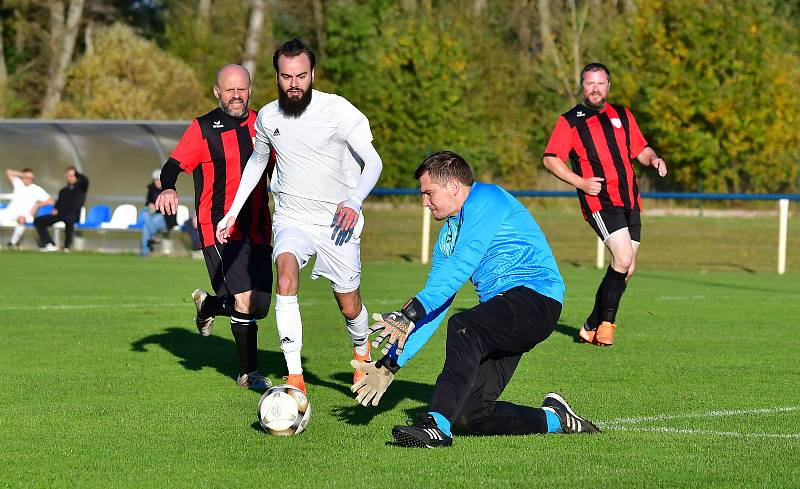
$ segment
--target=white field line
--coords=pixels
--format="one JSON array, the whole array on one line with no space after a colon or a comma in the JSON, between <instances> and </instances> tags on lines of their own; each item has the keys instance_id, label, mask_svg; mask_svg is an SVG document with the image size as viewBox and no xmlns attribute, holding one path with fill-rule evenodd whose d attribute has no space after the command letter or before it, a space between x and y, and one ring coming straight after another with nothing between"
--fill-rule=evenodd
<instances>
[{"instance_id":1,"label":"white field line","mask_svg":"<svg viewBox=\"0 0 800 489\"><path fill-rule=\"evenodd\" d=\"M138 304L128 303L120 303L116 304L76 304L60 305L56 304L22 307L24 306L0 306L0 311L26 311L39 310L43 311L50 310L70 310L93 309L145 308L152 307L170 307L183 305L180 303L142 303Z\"/></svg>"},{"instance_id":2,"label":"white field line","mask_svg":"<svg viewBox=\"0 0 800 489\"><path fill-rule=\"evenodd\" d=\"M100 309L141 308L164 307L195 306L188 299L184 302L162 303L125 303L103 304L55 304L32 306L0 306L0 311L32 311L65 310ZM299 302L301 307L306 306L312 306L335 305L335 300L332 296L330 299L322 300L304 300L301 298ZM375 304L401 306L403 303L403 299L392 300L388 299L371 299L365 298L365 304L370 305ZM474 304L476 301L465 299L454 300L454 304Z\"/></svg>"},{"instance_id":3,"label":"white field line","mask_svg":"<svg viewBox=\"0 0 800 489\"><path fill-rule=\"evenodd\" d=\"M718 436L739 437L762 438L799 439L800 439L800 433L753 433L731 432L699 429L681 428L655 427L642 427L620 426L606 427L605 429L616 431L656 432L663 433L688 434L694 434Z\"/></svg>"},{"instance_id":4,"label":"white field line","mask_svg":"<svg viewBox=\"0 0 800 489\"><path fill-rule=\"evenodd\" d=\"M657 300L664 301L692 300L704 300L707 298L703 295L693 295L691 296L660 296L656 298Z\"/></svg>"},{"instance_id":5,"label":"white field line","mask_svg":"<svg viewBox=\"0 0 800 489\"><path fill-rule=\"evenodd\" d=\"M716 436L760 438L800 439L800 433L746 433L730 431L722 431L688 428L681 428L657 426L632 426L638 424L657 421L679 420L752 415L774 414L800 411L800 406L789 406L785 407L711 411L703 413L692 413L680 415L666 415L630 418L618 418L598 423L604 430L666 433L679 434L694 434Z\"/></svg>"},{"instance_id":6,"label":"white field line","mask_svg":"<svg viewBox=\"0 0 800 489\"><path fill-rule=\"evenodd\" d=\"M765 408L760 408L736 410L725 410L711 411L703 413L692 413L677 415L663 415L643 417L621 418L613 419L600 423L607 426L613 425L636 424L658 421L664 421L680 419L707 418L730 416L738 416L756 414L770 414L800 411L800 406L789 406L787 407Z\"/></svg>"}]
</instances>

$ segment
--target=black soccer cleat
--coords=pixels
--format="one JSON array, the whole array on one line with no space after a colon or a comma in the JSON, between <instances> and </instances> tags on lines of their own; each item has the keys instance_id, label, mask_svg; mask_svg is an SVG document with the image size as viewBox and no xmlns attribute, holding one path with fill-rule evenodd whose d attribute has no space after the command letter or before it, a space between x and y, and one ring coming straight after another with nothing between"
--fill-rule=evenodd
<instances>
[{"instance_id":1,"label":"black soccer cleat","mask_svg":"<svg viewBox=\"0 0 800 489\"><path fill-rule=\"evenodd\" d=\"M452 446L452 438L439 429L433 417L427 413L419 413L417 416L417 423L412 425L402 426L395 426L392 430L392 435L399 444L406 447L426 448L447 447Z\"/></svg>"},{"instance_id":2,"label":"black soccer cleat","mask_svg":"<svg viewBox=\"0 0 800 489\"><path fill-rule=\"evenodd\" d=\"M571 408L564 398L557 393L551 392L546 395L542 404L543 408L547 407L552 408L560 420L563 433L567 434L578 433L598 433L602 431L599 428L589 421L577 415Z\"/></svg>"}]
</instances>

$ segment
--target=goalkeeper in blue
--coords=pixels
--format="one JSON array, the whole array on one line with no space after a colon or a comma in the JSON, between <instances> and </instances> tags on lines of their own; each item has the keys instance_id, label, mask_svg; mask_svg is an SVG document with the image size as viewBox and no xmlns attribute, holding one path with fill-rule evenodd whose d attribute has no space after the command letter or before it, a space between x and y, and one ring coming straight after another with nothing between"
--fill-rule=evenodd
<instances>
[{"instance_id":1,"label":"goalkeeper in blue","mask_svg":"<svg viewBox=\"0 0 800 489\"><path fill-rule=\"evenodd\" d=\"M541 407L529 407L497 400L510 380L522 356L550 336L560 316L565 289L563 280L543 232L526 208L506 191L495 185L476 182L469 164L457 154L445 151L430 155L416 170L424 205L429 208L434 218L444 223L434 248L432 265L425 287L397 311L372 315L377 322L370 329L377 334L372 346L384 345L384 356L376 362L352 362L353 367L367 374L352 389L359 403L377 405L399 371L425 344L445 317L456 293L469 278L474 284L480 303L468 310L454 314L447 322L446 354L443 369L436 382L428 411L419 414L415 424L393 427L392 435L401 446L434 448L452 445L453 431L473 435L521 435L539 433L594 433L600 430L592 423L577 415L561 395L551 392L545 396Z\"/></svg>"}]
</instances>

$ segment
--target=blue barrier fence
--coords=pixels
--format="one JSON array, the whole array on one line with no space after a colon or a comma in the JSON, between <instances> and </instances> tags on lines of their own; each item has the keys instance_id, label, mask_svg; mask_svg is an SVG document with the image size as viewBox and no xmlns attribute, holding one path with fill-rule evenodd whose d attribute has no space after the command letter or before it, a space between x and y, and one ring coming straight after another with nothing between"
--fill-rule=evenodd
<instances>
[{"instance_id":1,"label":"blue barrier fence","mask_svg":"<svg viewBox=\"0 0 800 489\"><path fill-rule=\"evenodd\" d=\"M728 200L751 201L777 201L779 209L779 229L777 261L777 272L781 274L785 273L786 267L788 212L789 201L800 201L800 194L756 194L734 193L705 193L683 192L642 192L642 199L658 199L716 201ZM561 197L576 198L576 191L547 191L525 190L510 190L511 194L518 197ZM423 213L421 256L422 263L427 263L429 258L430 213L426 209ZM420 195L417 188L402 188L398 189L386 188L374 188L371 195L385 196L396 195ZM603 242L598 238L596 264L598 268L604 268L605 251Z\"/></svg>"},{"instance_id":2,"label":"blue barrier fence","mask_svg":"<svg viewBox=\"0 0 800 489\"><path fill-rule=\"evenodd\" d=\"M649 199L701 200L738 200L761 201L775 201L783 199L794 201L800 201L800 194L759 194L737 193L706 193L684 192L642 192L642 198ZM576 191L549 191L527 190L508 190L513 195L519 197L576 197ZM380 196L393 195L419 195L419 190L415 188L374 188L371 194Z\"/></svg>"}]
</instances>

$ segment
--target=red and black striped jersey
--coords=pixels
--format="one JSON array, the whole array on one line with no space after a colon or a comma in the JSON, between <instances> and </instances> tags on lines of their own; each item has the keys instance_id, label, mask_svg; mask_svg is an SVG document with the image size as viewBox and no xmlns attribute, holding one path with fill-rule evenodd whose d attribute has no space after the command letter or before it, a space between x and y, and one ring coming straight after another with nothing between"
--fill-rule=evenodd
<instances>
[{"instance_id":1,"label":"red and black striped jersey","mask_svg":"<svg viewBox=\"0 0 800 489\"><path fill-rule=\"evenodd\" d=\"M586 195L581 189L577 190L578 195L584 217L588 219L591 214L600 210L618 207L634 210L641 210L641 198L633 166L631 160L635 158L647 147L647 143L640 130L631 111L625 107L606 103L600 111L592 109L582 104L578 104L559 118L545 150L544 156L554 156L566 162L569 157L574 172L584 178L599 177L604 178L601 192L595 196Z\"/></svg>"},{"instance_id":2,"label":"red and black striped jersey","mask_svg":"<svg viewBox=\"0 0 800 489\"><path fill-rule=\"evenodd\" d=\"M245 119L233 118L217 108L206 114L193 120L176 147L165 167L171 163L178 165L182 171L193 174L198 230L203 248L214 244L216 226L230 208L238 188L243 170L253 150L255 131L256 112L251 110ZM268 205L268 172L265 173L247 200L238 216L230 239L258 244L271 243L271 218Z\"/></svg>"}]
</instances>

